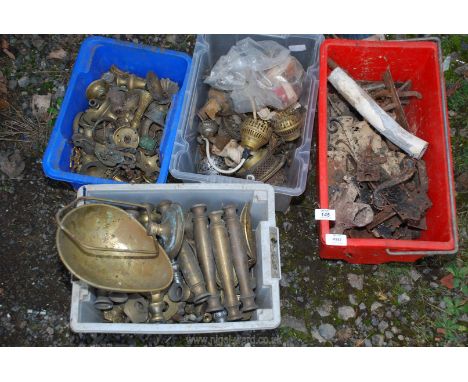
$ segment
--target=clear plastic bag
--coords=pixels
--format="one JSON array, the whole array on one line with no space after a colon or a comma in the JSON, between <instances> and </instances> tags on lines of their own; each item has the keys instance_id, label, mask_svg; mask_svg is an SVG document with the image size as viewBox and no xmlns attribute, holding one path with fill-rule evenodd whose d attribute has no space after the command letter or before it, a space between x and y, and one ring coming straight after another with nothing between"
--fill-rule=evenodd
<instances>
[{"instance_id":1,"label":"clear plastic bag","mask_svg":"<svg viewBox=\"0 0 468 382\"><path fill-rule=\"evenodd\" d=\"M302 83L305 75L303 67L294 57L290 55L290 51L274 41L263 41L257 42L250 38L245 38L233 46L225 56L220 57L212 69L210 75L205 82L214 88L230 92L230 96L233 102L234 110L238 113L252 112L254 107L258 111L264 107L272 107L276 109L283 110L297 101L302 91Z\"/></svg>"}]
</instances>

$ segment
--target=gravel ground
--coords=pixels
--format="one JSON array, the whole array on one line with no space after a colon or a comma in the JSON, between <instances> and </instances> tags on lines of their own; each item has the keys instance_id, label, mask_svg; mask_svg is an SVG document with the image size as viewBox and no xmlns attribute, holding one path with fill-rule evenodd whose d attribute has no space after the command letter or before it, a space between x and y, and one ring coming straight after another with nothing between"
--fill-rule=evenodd
<instances>
[{"instance_id":1,"label":"gravel ground","mask_svg":"<svg viewBox=\"0 0 468 382\"><path fill-rule=\"evenodd\" d=\"M467 62L466 53L468 41L451 37L444 40L444 52L452 58L450 69L446 74L450 97L449 104L453 137L461 252L459 257L432 258L413 264L393 264L374 266L357 266L338 261L323 261L318 257L316 229L312 216L316 203L314 146L307 189L303 197L294 200L287 214L277 214L277 223L280 228L282 265L281 296L282 324L278 330L202 336L154 336L74 334L69 327L70 293L70 275L60 262L55 246L55 214L58 209L73 199L76 193L66 184L45 178L41 166L41 158L83 36L2 36L9 43L8 52L0 51L0 70L6 81L8 102L13 106L8 115L15 120L31 119L33 128L25 122L22 135L5 138L8 118L0 115L0 156L17 150L24 163L24 171L19 158L16 167L19 173L8 176L0 171L0 210L2 215L0 229L0 346L106 346L119 345L141 346L150 345L299 346L467 346L466 326L467 320L466 260L468 171L467 132L467 83L460 62ZM114 38L181 50L192 54L195 36L172 35L156 36L119 35ZM51 94L52 102L48 117L41 121L32 115L31 101L33 96ZM50 52L56 52L60 58L50 58ZM15 142L20 139L28 142Z\"/></svg>"}]
</instances>

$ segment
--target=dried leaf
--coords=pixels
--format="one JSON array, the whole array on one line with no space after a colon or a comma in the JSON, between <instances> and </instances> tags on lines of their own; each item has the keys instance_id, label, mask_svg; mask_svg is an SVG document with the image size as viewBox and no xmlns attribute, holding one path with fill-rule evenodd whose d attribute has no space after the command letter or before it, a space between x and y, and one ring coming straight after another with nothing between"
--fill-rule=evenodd
<instances>
[{"instance_id":1,"label":"dried leaf","mask_svg":"<svg viewBox=\"0 0 468 382\"><path fill-rule=\"evenodd\" d=\"M1 42L1 47L3 52L10 58L14 60L15 59L15 55L8 50L9 48L9 44L7 40L6 39L2 39Z\"/></svg>"},{"instance_id":2,"label":"dried leaf","mask_svg":"<svg viewBox=\"0 0 468 382\"><path fill-rule=\"evenodd\" d=\"M67 53L64 49L60 48L48 53L50 54L46 57L49 59L53 59L62 60L66 59L68 54Z\"/></svg>"},{"instance_id":3,"label":"dried leaf","mask_svg":"<svg viewBox=\"0 0 468 382\"><path fill-rule=\"evenodd\" d=\"M0 99L0 111L3 110L5 110L9 108L9 104L6 100L2 99Z\"/></svg>"},{"instance_id":4,"label":"dried leaf","mask_svg":"<svg viewBox=\"0 0 468 382\"><path fill-rule=\"evenodd\" d=\"M16 178L20 176L25 168L25 164L19 151L20 150L16 150L11 154L9 154L0 152L0 171L7 175L10 178Z\"/></svg>"},{"instance_id":5,"label":"dried leaf","mask_svg":"<svg viewBox=\"0 0 468 382\"><path fill-rule=\"evenodd\" d=\"M380 291L376 293L377 296L380 301L384 301L388 300L388 297L381 291Z\"/></svg>"},{"instance_id":6,"label":"dried leaf","mask_svg":"<svg viewBox=\"0 0 468 382\"><path fill-rule=\"evenodd\" d=\"M445 286L445 287L449 289L453 289L454 285L454 277L451 273L447 275L440 279L440 284Z\"/></svg>"},{"instance_id":7,"label":"dried leaf","mask_svg":"<svg viewBox=\"0 0 468 382\"><path fill-rule=\"evenodd\" d=\"M436 330L437 334L441 334L444 335L445 333L445 329L443 328L437 328Z\"/></svg>"},{"instance_id":8,"label":"dried leaf","mask_svg":"<svg viewBox=\"0 0 468 382\"><path fill-rule=\"evenodd\" d=\"M31 102L33 115L41 121L46 120L48 116L48 110L50 106L51 102L51 99L52 95L50 94L44 95L40 95L36 94L32 96L32 100Z\"/></svg>"}]
</instances>

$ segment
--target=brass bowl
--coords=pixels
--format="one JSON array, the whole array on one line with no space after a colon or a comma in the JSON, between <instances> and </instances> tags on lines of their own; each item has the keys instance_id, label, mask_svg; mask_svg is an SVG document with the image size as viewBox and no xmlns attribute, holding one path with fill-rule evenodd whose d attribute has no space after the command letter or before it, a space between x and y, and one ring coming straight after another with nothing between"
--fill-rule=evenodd
<instances>
[{"instance_id":1,"label":"brass bowl","mask_svg":"<svg viewBox=\"0 0 468 382\"><path fill-rule=\"evenodd\" d=\"M56 242L60 258L69 271L78 278L94 287L105 290L131 293L160 291L169 287L173 277L173 270L169 259L162 247L149 235L143 225L120 208L111 205L95 203L83 205L73 209L64 216L56 233ZM94 247L105 248L107 250L98 250Z\"/></svg>"}]
</instances>

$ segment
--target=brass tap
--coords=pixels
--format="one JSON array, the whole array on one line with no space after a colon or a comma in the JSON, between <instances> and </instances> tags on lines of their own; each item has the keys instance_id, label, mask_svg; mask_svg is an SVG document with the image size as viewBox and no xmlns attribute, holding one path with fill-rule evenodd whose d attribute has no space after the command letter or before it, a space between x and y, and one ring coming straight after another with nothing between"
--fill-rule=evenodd
<instances>
[{"instance_id":1,"label":"brass tap","mask_svg":"<svg viewBox=\"0 0 468 382\"><path fill-rule=\"evenodd\" d=\"M239 307L240 304L235 293L234 282L234 275L228 236L224 221L222 219L223 211L214 211L209 214L210 222L210 228L217 269L221 279L221 282L224 293L224 304L228 314L228 321L232 321L239 320L242 316Z\"/></svg>"},{"instance_id":2,"label":"brass tap","mask_svg":"<svg viewBox=\"0 0 468 382\"><path fill-rule=\"evenodd\" d=\"M255 303L255 294L250 285L250 278L248 266L248 258L246 249L247 247L238 216L234 205L228 205L224 207L224 218L228 229L233 261L236 274L239 281L240 295L240 299L242 303L242 312L248 312L257 309L257 305Z\"/></svg>"},{"instance_id":3,"label":"brass tap","mask_svg":"<svg viewBox=\"0 0 468 382\"><path fill-rule=\"evenodd\" d=\"M146 80L133 74L127 74L127 76L122 76L120 75L116 76L116 82L117 86L121 87L125 86L128 90L141 89L145 89L146 85Z\"/></svg>"},{"instance_id":4,"label":"brass tap","mask_svg":"<svg viewBox=\"0 0 468 382\"><path fill-rule=\"evenodd\" d=\"M206 214L206 205L202 204L197 204L191 207L193 219L193 231L198 259L206 282L207 289L210 295L207 301L207 312L215 312L223 309L216 283L216 267L213 255L211 242L208 227L208 220Z\"/></svg>"},{"instance_id":5,"label":"brass tap","mask_svg":"<svg viewBox=\"0 0 468 382\"><path fill-rule=\"evenodd\" d=\"M101 119L112 121L116 121L118 117L115 113L112 112L111 104L107 99L96 109L89 109L81 116L83 121L93 126L95 122Z\"/></svg>"}]
</instances>

